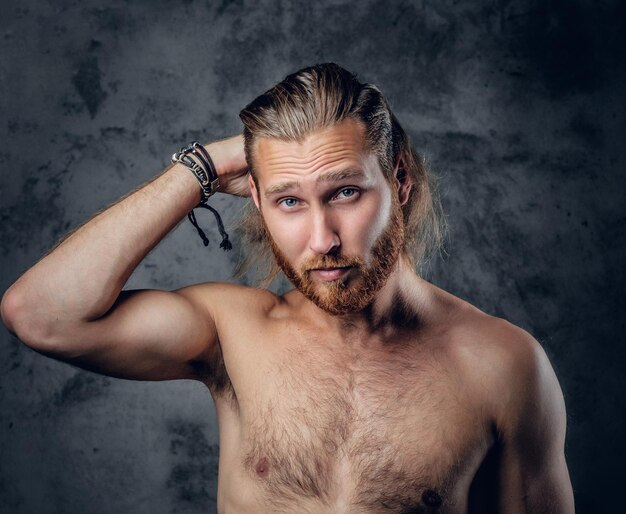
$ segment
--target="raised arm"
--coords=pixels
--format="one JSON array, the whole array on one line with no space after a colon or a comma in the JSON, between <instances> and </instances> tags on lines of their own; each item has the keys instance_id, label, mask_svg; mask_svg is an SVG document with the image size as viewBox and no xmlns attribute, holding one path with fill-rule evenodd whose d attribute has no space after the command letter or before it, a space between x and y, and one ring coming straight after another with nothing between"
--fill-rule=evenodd
<instances>
[{"instance_id":1,"label":"raised arm","mask_svg":"<svg viewBox=\"0 0 626 514\"><path fill-rule=\"evenodd\" d=\"M200 186L193 174L180 163L169 167L155 179L102 212L80 227L15 282L4 295L1 306L2 319L9 330L38 352L113 376L151 380L178 378L196 378L197 363L209 358L214 350L217 334L206 296L213 294L210 286L186 288L175 292L153 291L120 292L131 273L152 248L200 201ZM235 194L245 194L247 169L241 135L207 145L224 189Z\"/></svg>"}]
</instances>

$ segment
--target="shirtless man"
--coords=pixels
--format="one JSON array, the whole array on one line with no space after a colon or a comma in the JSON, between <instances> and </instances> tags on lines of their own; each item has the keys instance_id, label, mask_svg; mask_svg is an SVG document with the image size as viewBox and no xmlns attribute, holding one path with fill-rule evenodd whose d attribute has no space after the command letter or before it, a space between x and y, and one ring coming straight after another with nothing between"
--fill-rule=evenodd
<instances>
[{"instance_id":1,"label":"shirtless man","mask_svg":"<svg viewBox=\"0 0 626 514\"><path fill-rule=\"evenodd\" d=\"M300 70L243 109L244 134L205 146L216 165L222 193L252 196L255 207L247 222L248 234L259 248L267 248L296 288L282 296L260 289L225 283L204 283L173 291L121 291L126 280L148 252L200 201L198 180L183 163L170 166L156 179L87 222L26 273L4 295L1 312L5 323L23 342L39 352L106 375L143 380L196 379L207 385L215 402L220 430L218 509L220 513L548 513L574 513L573 495L564 454L566 415L560 385L542 348L529 334L503 320L494 318L422 279L413 271L435 226L436 212L426 172L377 87L361 83L340 67L330 64Z\"/></svg>"}]
</instances>

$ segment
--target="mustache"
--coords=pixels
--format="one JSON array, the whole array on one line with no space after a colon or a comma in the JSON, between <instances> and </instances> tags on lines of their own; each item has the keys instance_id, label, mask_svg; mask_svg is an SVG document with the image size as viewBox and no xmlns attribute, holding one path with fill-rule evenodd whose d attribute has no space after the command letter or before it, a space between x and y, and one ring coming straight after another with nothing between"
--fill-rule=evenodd
<instances>
[{"instance_id":1,"label":"mustache","mask_svg":"<svg viewBox=\"0 0 626 514\"><path fill-rule=\"evenodd\" d=\"M308 260L301 266L301 270L306 273L316 269L325 268L363 267L365 263L363 259L358 257L323 255L319 255Z\"/></svg>"}]
</instances>

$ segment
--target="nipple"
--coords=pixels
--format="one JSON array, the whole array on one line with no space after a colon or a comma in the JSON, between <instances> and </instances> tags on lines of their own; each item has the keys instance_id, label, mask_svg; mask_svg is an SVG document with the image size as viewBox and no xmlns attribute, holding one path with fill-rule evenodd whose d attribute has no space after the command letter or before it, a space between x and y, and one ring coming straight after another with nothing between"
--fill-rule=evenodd
<instances>
[{"instance_id":1,"label":"nipple","mask_svg":"<svg viewBox=\"0 0 626 514\"><path fill-rule=\"evenodd\" d=\"M261 477L265 477L269 474L269 470L270 466L268 459L266 457L262 457L257 463L255 467L255 470L257 474Z\"/></svg>"},{"instance_id":2,"label":"nipple","mask_svg":"<svg viewBox=\"0 0 626 514\"><path fill-rule=\"evenodd\" d=\"M438 493L431 489L427 489L422 495L422 500L425 505L431 507L436 507L440 506L442 502L442 498Z\"/></svg>"}]
</instances>

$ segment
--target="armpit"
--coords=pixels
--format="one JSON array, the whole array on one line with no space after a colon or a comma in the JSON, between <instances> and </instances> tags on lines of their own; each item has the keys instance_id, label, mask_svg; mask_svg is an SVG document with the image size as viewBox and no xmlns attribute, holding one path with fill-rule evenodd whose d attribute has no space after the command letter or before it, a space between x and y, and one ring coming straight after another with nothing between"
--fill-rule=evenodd
<instances>
[{"instance_id":1,"label":"armpit","mask_svg":"<svg viewBox=\"0 0 626 514\"><path fill-rule=\"evenodd\" d=\"M224 362L223 355L220 344L216 344L212 356L207 359L197 359L190 362L194 375L207 385L213 397L216 398L221 396L226 397L232 402L236 402L236 397L234 389Z\"/></svg>"}]
</instances>

